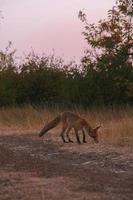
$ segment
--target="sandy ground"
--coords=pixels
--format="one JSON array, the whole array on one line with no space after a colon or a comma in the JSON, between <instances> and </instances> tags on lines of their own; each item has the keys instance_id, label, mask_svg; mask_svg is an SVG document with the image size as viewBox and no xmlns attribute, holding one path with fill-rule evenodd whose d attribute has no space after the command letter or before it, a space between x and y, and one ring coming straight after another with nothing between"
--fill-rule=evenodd
<instances>
[{"instance_id":1,"label":"sandy ground","mask_svg":"<svg viewBox=\"0 0 133 200\"><path fill-rule=\"evenodd\" d=\"M0 200L133 200L133 149L125 148L117 148L101 144L94 144L91 140L86 144L79 145L76 142L72 144L63 144L59 137L54 139L49 136L45 136L44 138L40 138L36 135L12 135L0 136Z\"/></svg>"}]
</instances>

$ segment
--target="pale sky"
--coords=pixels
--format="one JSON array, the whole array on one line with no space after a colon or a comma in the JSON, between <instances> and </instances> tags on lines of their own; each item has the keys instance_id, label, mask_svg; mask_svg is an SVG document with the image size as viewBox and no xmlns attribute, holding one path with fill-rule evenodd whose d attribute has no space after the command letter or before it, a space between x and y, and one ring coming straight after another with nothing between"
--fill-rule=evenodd
<instances>
[{"instance_id":1,"label":"pale sky","mask_svg":"<svg viewBox=\"0 0 133 200\"><path fill-rule=\"evenodd\" d=\"M17 49L19 55L23 55L23 52L27 53L33 49L38 53L45 53L48 55L53 53L54 50L55 56L59 56L64 58L66 60L72 60L70 59L78 60L84 55L84 51L86 46L86 43L82 34L83 29L83 25L78 18L78 10L84 10L90 23L96 22L100 19L107 17L107 11L115 4L115 0L0 0L0 10L2 11L4 18L0 24L0 50L2 50L8 45L8 41L12 41L13 47Z\"/></svg>"}]
</instances>

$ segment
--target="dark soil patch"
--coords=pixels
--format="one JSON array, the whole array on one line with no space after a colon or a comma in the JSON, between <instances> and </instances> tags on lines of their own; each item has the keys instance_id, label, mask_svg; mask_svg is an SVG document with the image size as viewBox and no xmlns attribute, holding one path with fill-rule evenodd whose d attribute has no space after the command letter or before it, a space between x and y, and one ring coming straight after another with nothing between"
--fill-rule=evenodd
<instances>
[{"instance_id":1,"label":"dark soil patch","mask_svg":"<svg viewBox=\"0 0 133 200\"><path fill-rule=\"evenodd\" d=\"M0 136L0 200L6 200L10 199L14 200L21 199L25 200L38 199L52 200L59 199L68 199L72 200L76 199L93 200L129 200L133 199L133 156L128 157L122 153L112 150L107 151L95 149L95 151L90 147L87 152L69 151L69 145L68 150L63 148L63 143L55 143L49 140L44 142L36 136L22 136ZM77 144L70 144L78 146Z\"/></svg>"}]
</instances>

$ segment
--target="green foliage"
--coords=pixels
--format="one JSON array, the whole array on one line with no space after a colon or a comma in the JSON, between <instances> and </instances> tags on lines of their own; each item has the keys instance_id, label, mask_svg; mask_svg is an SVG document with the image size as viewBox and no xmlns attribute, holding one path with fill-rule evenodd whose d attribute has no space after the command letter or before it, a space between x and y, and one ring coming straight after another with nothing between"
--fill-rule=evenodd
<instances>
[{"instance_id":1,"label":"green foliage","mask_svg":"<svg viewBox=\"0 0 133 200\"><path fill-rule=\"evenodd\" d=\"M83 34L89 46L84 57L83 56L82 63L85 71L89 79L92 75L92 71L95 72L95 81L93 78L92 83L97 83L97 87L96 91L99 91L96 96L102 97L103 103L106 104L113 104L128 103L132 101L131 96L133 97L131 88L133 84L133 74L132 57L133 55L132 50L133 42L132 38L133 34L132 14L130 7L131 2L126 0L120 0L116 2L116 5L112 9L108 11L108 16L107 20L101 20L96 24L88 24L87 20L85 15L80 10L79 17L85 24L85 30Z\"/></svg>"},{"instance_id":2,"label":"green foliage","mask_svg":"<svg viewBox=\"0 0 133 200\"><path fill-rule=\"evenodd\" d=\"M11 50L11 42L4 52L0 50L0 106L30 104L42 105L46 104L51 105L55 104L68 106L75 105L89 106L92 105L105 105L128 104L132 104L133 100L133 77L132 48L133 44L132 37L133 32L132 17L132 13L129 8L129 1L122 0L118 0L113 9L108 11L108 18L105 20L101 20L96 24L88 24L85 14L81 11L79 13L79 17L85 25L85 30L83 33L88 45L86 52L79 66L74 61L66 65L62 59L57 59L53 56L39 56L32 52L23 60L19 66L15 62L15 50Z\"/></svg>"}]
</instances>

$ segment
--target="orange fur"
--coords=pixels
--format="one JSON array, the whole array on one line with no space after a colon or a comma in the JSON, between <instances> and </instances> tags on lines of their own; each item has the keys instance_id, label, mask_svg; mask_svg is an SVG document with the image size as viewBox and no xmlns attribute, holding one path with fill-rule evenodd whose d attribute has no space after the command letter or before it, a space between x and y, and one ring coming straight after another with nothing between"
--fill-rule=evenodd
<instances>
[{"instance_id":1,"label":"orange fur","mask_svg":"<svg viewBox=\"0 0 133 200\"><path fill-rule=\"evenodd\" d=\"M81 143L78 133L78 131L82 131L83 137L83 142L86 143L85 132L87 132L89 136L93 138L96 143L99 142L98 137L98 129L101 127L99 126L93 129L87 121L83 118L76 114L69 111L65 112L64 112L58 115L55 119L51 121L47 124L44 127L40 132L39 135L40 137L46 133L49 130L55 127L61 122L62 124L62 130L60 134L61 138L62 138L63 142L74 142L70 139L69 135L69 131L70 133L71 129L74 129L78 144L79 143ZM66 138L69 140L67 141L65 140L64 135L66 135Z\"/></svg>"}]
</instances>

